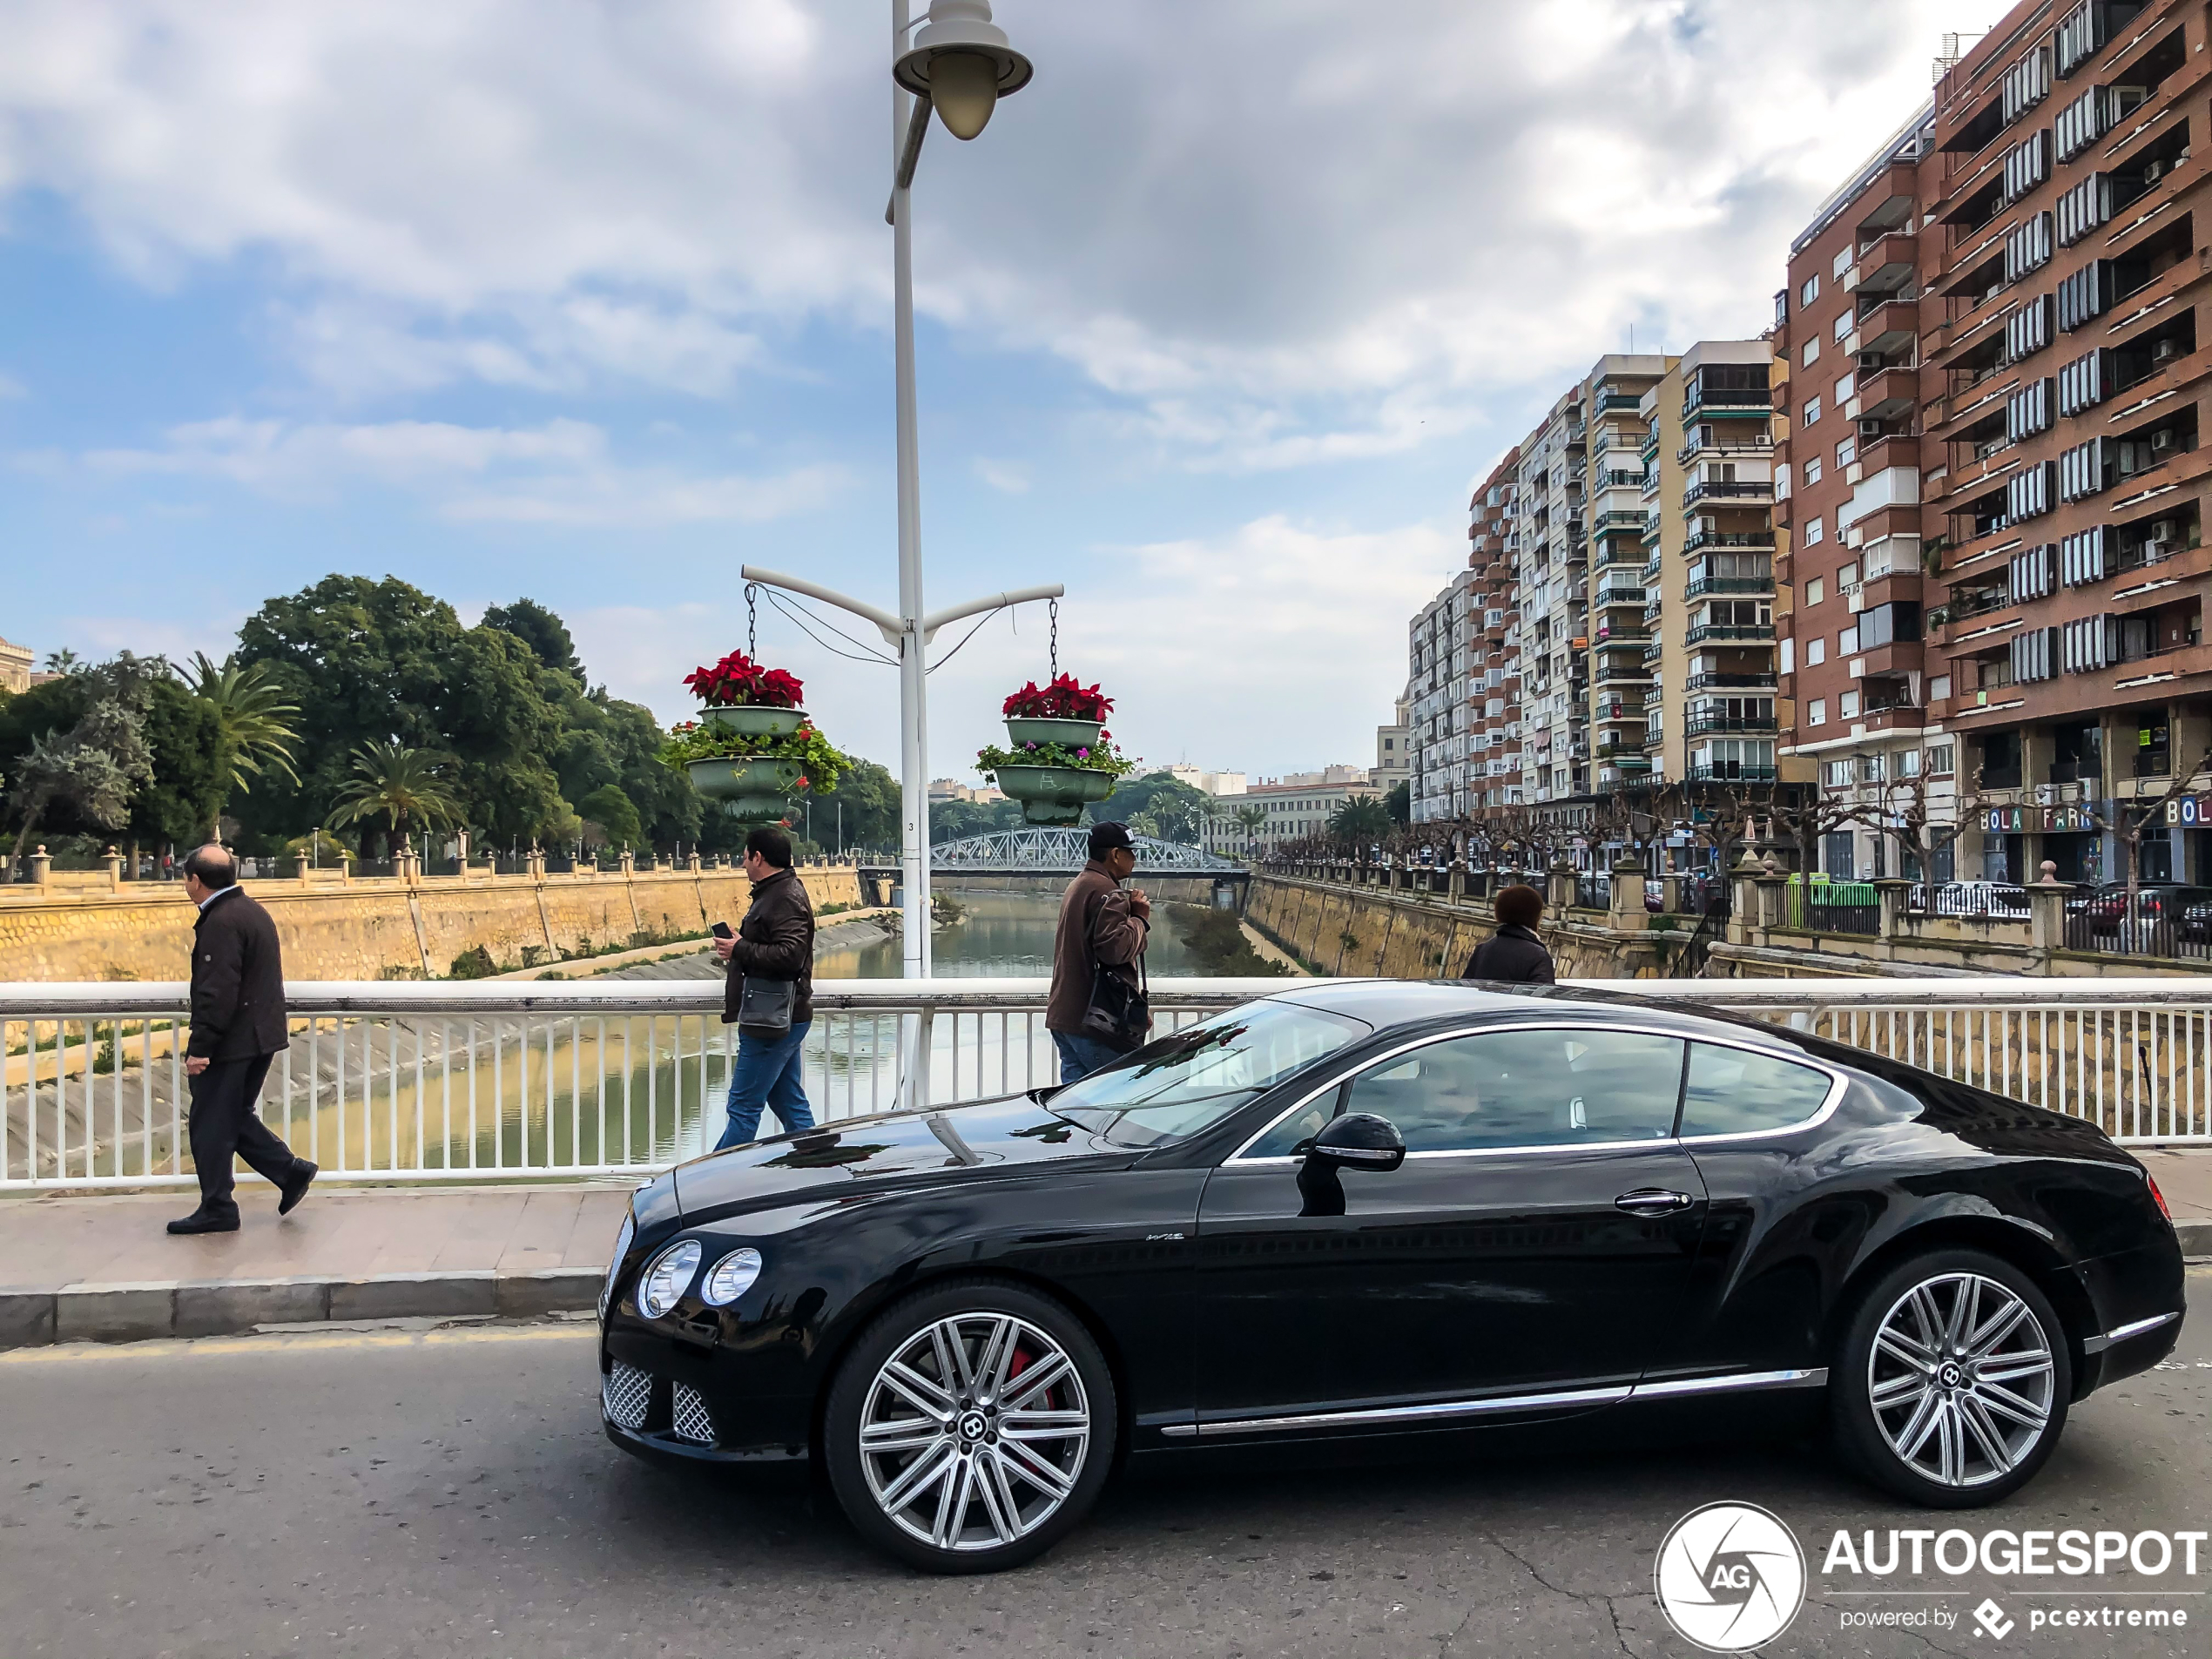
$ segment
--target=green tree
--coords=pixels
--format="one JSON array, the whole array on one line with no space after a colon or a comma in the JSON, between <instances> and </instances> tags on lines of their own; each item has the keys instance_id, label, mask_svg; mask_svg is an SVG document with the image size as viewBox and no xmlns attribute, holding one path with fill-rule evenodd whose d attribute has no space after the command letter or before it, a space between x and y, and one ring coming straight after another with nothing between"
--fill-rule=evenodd
<instances>
[{"instance_id":1,"label":"green tree","mask_svg":"<svg viewBox=\"0 0 2212 1659\"><path fill-rule=\"evenodd\" d=\"M237 659L242 667L260 664L298 709L300 753L317 758L295 787L266 775L237 809L243 827L266 840L287 839L326 819L353 779L350 757L373 743L449 756L441 780L455 804L455 821L478 830L493 844L554 838L577 821L550 759L559 752L565 728L559 700L543 694L538 678L552 674L573 686L570 675L544 668L531 644L501 628L464 628L451 606L401 581L333 575L295 594L266 601L242 626Z\"/></svg>"},{"instance_id":2,"label":"green tree","mask_svg":"<svg viewBox=\"0 0 2212 1659\"><path fill-rule=\"evenodd\" d=\"M1402 826L1410 823L1410 785L1408 781L1401 780L1392 786L1384 797L1384 803L1393 823Z\"/></svg>"},{"instance_id":3,"label":"green tree","mask_svg":"<svg viewBox=\"0 0 2212 1659\"><path fill-rule=\"evenodd\" d=\"M350 776L340 786L327 821L333 829L382 819L388 856L395 856L415 826L431 827L459 821L461 808L447 787L442 761L428 753L389 742L372 742L354 752Z\"/></svg>"},{"instance_id":4,"label":"green tree","mask_svg":"<svg viewBox=\"0 0 2212 1659\"><path fill-rule=\"evenodd\" d=\"M503 631L524 641L542 664L550 669L573 673L581 684L584 678L583 667L576 653L573 638L562 619L549 609L529 598L522 598L507 606L490 607L483 615L480 626Z\"/></svg>"},{"instance_id":5,"label":"green tree","mask_svg":"<svg viewBox=\"0 0 2212 1659\"><path fill-rule=\"evenodd\" d=\"M586 794L576 805L581 819L597 826L604 832L609 843L614 846L635 848L643 845L643 831L638 811L624 791L614 784L605 784Z\"/></svg>"},{"instance_id":6,"label":"green tree","mask_svg":"<svg viewBox=\"0 0 2212 1659\"><path fill-rule=\"evenodd\" d=\"M1118 821L1133 825L1141 815L1149 824L1144 833L1155 833L1165 840L1194 846L1202 840L1204 826L1214 809L1213 798L1162 771L1122 782L1109 796L1089 808L1092 822Z\"/></svg>"},{"instance_id":7,"label":"green tree","mask_svg":"<svg viewBox=\"0 0 2212 1659\"><path fill-rule=\"evenodd\" d=\"M1235 821L1244 833L1247 843L1257 840L1267 820L1267 813L1264 806L1254 803L1236 808L1232 815Z\"/></svg>"},{"instance_id":8,"label":"green tree","mask_svg":"<svg viewBox=\"0 0 2212 1659\"><path fill-rule=\"evenodd\" d=\"M1390 833L1394 825L1385 802L1373 796L1354 795L1343 801L1327 820L1330 833L1337 837L1364 844L1377 842Z\"/></svg>"},{"instance_id":9,"label":"green tree","mask_svg":"<svg viewBox=\"0 0 2212 1659\"><path fill-rule=\"evenodd\" d=\"M10 700L10 713L22 717L13 705L30 702L32 719L44 711L71 717L65 728L57 722L30 734L5 771L12 781L8 799L21 825L14 853L20 862L43 822L65 829L71 820L83 828L113 831L125 826L133 795L152 778L152 755L144 728L153 683L168 676L170 667L163 658L138 657L125 651L107 663L87 668L71 659L52 696L34 702L31 695Z\"/></svg>"},{"instance_id":10,"label":"green tree","mask_svg":"<svg viewBox=\"0 0 2212 1659\"><path fill-rule=\"evenodd\" d=\"M218 706L172 678L151 681L142 726L149 753L150 777L132 796L126 825L134 868L139 840L187 847L217 837L221 810L233 783L230 754Z\"/></svg>"},{"instance_id":11,"label":"green tree","mask_svg":"<svg viewBox=\"0 0 2212 1659\"><path fill-rule=\"evenodd\" d=\"M265 770L296 787L300 781L292 764L300 708L288 698L265 662L241 666L234 652L218 666L203 652L197 652L184 676L193 694L210 705L214 716L221 756L226 764L227 778L216 797L207 821L212 833L232 792L247 792Z\"/></svg>"}]
</instances>

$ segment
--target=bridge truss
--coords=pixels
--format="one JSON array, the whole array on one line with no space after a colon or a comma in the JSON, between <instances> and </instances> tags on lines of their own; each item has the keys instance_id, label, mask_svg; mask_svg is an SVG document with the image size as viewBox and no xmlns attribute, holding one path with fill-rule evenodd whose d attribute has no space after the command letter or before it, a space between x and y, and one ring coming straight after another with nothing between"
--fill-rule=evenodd
<instances>
[{"instance_id":1,"label":"bridge truss","mask_svg":"<svg viewBox=\"0 0 2212 1659\"><path fill-rule=\"evenodd\" d=\"M1076 873L1088 860L1088 828L1077 826L1018 828L939 843L932 847L932 870L945 873L966 871ZM1246 867L1237 861L1196 847L1141 835L1133 837L1140 877L1143 873L1190 874L1241 873Z\"/></svg>"}]
</instances>

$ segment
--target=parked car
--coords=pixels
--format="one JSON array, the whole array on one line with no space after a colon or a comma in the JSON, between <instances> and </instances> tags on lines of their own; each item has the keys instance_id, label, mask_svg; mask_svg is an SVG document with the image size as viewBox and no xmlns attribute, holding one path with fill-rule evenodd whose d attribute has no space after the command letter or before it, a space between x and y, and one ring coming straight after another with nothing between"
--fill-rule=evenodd
<instances>
[{"instance_id":1,"label":"parked car","mask_svg":"<svg viewBox=\"0 0 2212 1659\"><path fill-rule=\"evenodd\" d=\"M1117 1463L1206 1448L1419 1436L1449 1444L1516 1425L1602 1414L1673 1433L1653 1408L1740 1410L1754 1396L1823 1423L1850 1464L1895 1494L1939 1508L1992 1504L2020 1488L2052 1453L2071 1404L2172 1352L2183 1313L2182 1253L2145 1168L2094 1126L1804 1034L1620 997L1366 981L1290 989L1164 1037L1074 1085L944 1109L849 1121L691 1161L637 1190L602 1293L604 1432L624 1451L680 1463L817 1459L846 1515L872 1544L924 1569L985 1571L1028 1560L1079 1524Z\"/></svg>"},{"instance_id":2,"label":"parked car","mask_svg":"<svg viewBox=\"0 0 2212 1659\"><path fill-rule=\"evenodd\" d=\"M2140 922L2180 921L2190 906L2212 901L2212 890L2172 884L2140 884L2136 893L2134 917ZM2128 913L2128 889L2123 882L2101 885L2089 894L2069 903L2068 908L2087 914L2093 934L2117 934Z\"/></svg>"}]
</instances>

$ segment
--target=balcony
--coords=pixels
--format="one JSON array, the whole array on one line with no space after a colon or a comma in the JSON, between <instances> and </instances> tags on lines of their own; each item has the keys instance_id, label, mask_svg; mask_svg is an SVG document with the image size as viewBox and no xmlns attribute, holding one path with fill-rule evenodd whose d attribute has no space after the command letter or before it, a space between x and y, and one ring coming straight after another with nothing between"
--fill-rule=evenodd
<instances>
[{"instance_id":1,"label":"balcony","mask_svg":"<svg viewBox=\"0 0 2212 1659\"><path fill-rule=\"evenodd\" d=\"M1730 418L1770 418L1773 408L1773 395L1771 388L1706 388L1701 381L1687 387L1681 415L1684 422Z\"/></svg>"},{"instance_id":2,"label":"balcony","mask_svg":"<svg viewBox=\"0 0 2212 1659\"><path fill-rule=\"evenodd\" d=\"M1624 657L1602 658L1595 671L1595 682L1600 685L1613 685L1642 686L1649 684L1652 678L1644 666Z\"/></svg>"},{"instance_id":3,"label":"balcony","mask_svg":"<svg viewBox=\"0 0 2212 1659\"><path fill-rule=\"evenodd\" d=\"M1697 480L1689 484L1682 496L1682 506L1686 511L1698 502L1711 502L1724 506L1741 506L1767 504L1772 502L1774 485L1771 480L1731 481Z\"/></svg>"},{"instance_id":4,"label":"balcony","mask_svg":"<svg viewBox=\"0 0 2212 1659\"><path fill-rule=\"evenodd\" d=\"M1919 399L1919 369L1899 367L1868 372L1859 380L1856 396L1841 411L1847 419L1893 420L1913 409Z\"/></svg>"},{"instance_id":5,"label":"balcony","mask_svg":"<svg viewBox=\"0 0 2212 1659\"><path fill-rule=\"evenodd\" d=\"M1770 734L1778 731L1777 718L1771 714L1762 716L1735 716L1693 713L1688 717L1685 725L1685 735L1691 738L1716 733L1739 733Z\"/></svg>"},{"instance_id":6,"label":"balcony","mask_svg":"<svg viewBox=\"0 0 2212 1659\"><path fill-rule=\"evenodd\" d=\"M1649 642L1650 637L1639 623L1614 623L1609 620L1598 627L1594 643L1600 647L1641 646Z\"/></svg>"},{"instance_id":7,"label":"balcony","mask_svg":"<svg viewBox=\"0 0 2212 1659\"><path fill-rule=\"evenodd\" d=\"M1689 781L1721 781L1774 782L1777 777L1777 770L1772 766L1747 765L1731 762L1725 762L1710 765L1692 765L1687 768L1686 775Z\"/></svg>"},{"instance_id":8,"label":"balcony","mask_svg":"<svg viewBox=\"0 0 2212 1659\"><path fill-rule=\"evenodd\" d=\"M1918 266L1918 236L1900 230L1889 231L1860 246L1855 266L1844 277L1844 287L1859 293L1892 293L1906 287L1914 278Z\"/></svg>"},{"instance_id":9,"label":"balcony","mask_svg":"<svg viewBox=\"0 0 2212 1659\"><path fill-rule=\"evenodd\" d=\"M1699 455L1761 457L1773 455L1776 447L1770 433L1763 428L1730 428L1716 429L1713 441L1703 441L1699 428L1693 427L1687 435L1683 445L1675 453L1677 464L1686 464Z\"/></svg>"},{"instance_id":10,"label":"balcony","mask_svg":"<svg viewBox=\"0 0 2212 1659\"><path fill-rule=\"evenodd\" d=\"M1762 577L1704 577L1689 582L1685 590L1685 598L1693 599L1710 594L1735 594L1767 595L1775 592L1775 581L1771 576Z\"/></svg>"},{"instance_id":11,"label":"balcony","mask_svg":"<svg viewBox=\"0 0 2212 1659\"><path fill-rule=\"evenodd\" d=\"M1616 412L1635 412L1640 408L1642 395L1609 390L1593 399L1589 408L1589 414L1594 418Z\"/></svg>"},{"instance_id":12,"label":"balcony","mask_svg":"<svg viewBox=\"0 0 2212 1659\"><path fill-rule=\"evenodd\" d=\"M1888 300L1859 314L1856 329L1844 341L1844 352L1854 356L1863 352L1878 352L1885 354L1904 349L1919 337L1919 308L1916 301Z\"/></svg>"},{"instance_id":13,"label":"balcony","mask_svg":"<svg viewBox=\"0 0 2212 1659\"><path fill-rule=\"evenodd\" d=\"M1598 513L1593 521L1595 533L1601 536L1615 533L1642 532L1648 516L1644 510L1612 509ZM1634 483L1640 487L1643 482L1641 475L1622 475L1633 479Z\"/></svg>"},{"instance_id":14,"label":"balcony","mask_svg":"<svg viewBox=\"0 0 2212 1659\"><path fill-rule=\"evenodd\" d=\"M1740 689L1755 690L1777 688L1778 683L1777 675L1770 671L1710 671L1689 676L1685 689L1691 691L1711 689Z\"/></svg>"},{"instance_id":15,"label":"balcony","mask_svg":"<svg viewBox=\"0 0 2212 1659\"><path fill-rule=\"evenodd\" d=\"M1655 556L1642 567L1640 573L1640 583L1648 589L1657 584L1662 572L1662 561L1661 557Z\"/></svg>"},{"instance_id":16,"label":"balcony","mask_svg":"<svg viewBox=\"0 0 2212 1659\"><path fill-rule=\"evenodd\" d=\"M1598 607L1625 606L1642 607L1648 597L1640 586L1629 587L1615 585L1614 578L1608 577L1603 580L1594 601Z\"/></svg>"},{"instance_id":17,"label":"balcony","mask_svg":"<svg viewBox=\"0 0 2212 1659\"><path fill-rule=\"evenodd\" d=\"M1647 643L1642 653L1641 661L1647 669L1660 662L1663 656L1663 641L1655 637Z\"/></svg>"},{"instance_id":18,"label":"balcony","mask_svg":"<svg viewBox=\"0 0 2212 1659\"><path fill-rule=\"evenodd\" d=\"M1723 624L1693 623L1684 636L1685 645L1695 645L1704 643L1772 643L1775 636L1772 624Z\"/></svg>"},{"instance_id":19,"label":"balcony","mask_svg":"<svg viewBox=\"0 0 2212 1659\"><path fill-rule=\"evenodd\" d=\"M1726 550L1746 549L1772 551L1776 544L1774 531L1769 530L1694 532L1684 541L1683 550L1686 555L1703 550Z\"/></svg>"}]
</instances>

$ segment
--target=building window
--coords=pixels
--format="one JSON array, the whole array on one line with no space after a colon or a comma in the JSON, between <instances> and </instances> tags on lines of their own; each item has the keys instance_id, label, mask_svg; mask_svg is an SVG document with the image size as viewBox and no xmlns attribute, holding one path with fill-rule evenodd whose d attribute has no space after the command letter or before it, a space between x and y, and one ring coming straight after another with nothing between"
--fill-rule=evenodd
<instances>
[{"instance_id":1,"label":"building window","mask_svg":"<svg viewBox=\"0 0 2212 1659\"><path fill-rule=\"evenodd\" d=\"M1837 446L1835 461L1838 467L1848 467L1856 460L1856 437L1846 436Z\"/></svg>"},{"instance_id":2,"label":"building window","mask_svg":"<svg viewBox=\"0 0 2212 1659\"><path fill-rule=\"evenodd\" d=\"M1955 770L1955 745L1950 742L1930 745L1925 753L1925 772L1932 776L1952 775Z\"/></svg>"},{"instance_id":3,"label":"building window","mask_svg":"<svg viewBox=\"0 0 2212 1659\"><path fill-rule=\"evenodd\" d=\"M1816 272L1807 278L1802 285L1800 291L1800 307L1810 307L1817 299L1820 291L1820 279Z\"/></svg>"},{"instance_id":4,"label":"building window","mask_svg":"<svg viewBox=\"0 0 2212 1659\"><path fill-rule=\"evenodd\" d=\"M1831 273L1834 278L1840 280L1850 267L1852 261L1854 248L1852 243L1848 240L1838 253L1832 263Z\"/></svg>"},{"instance_id":5,"label":"building window","mask_svg":"<svg viewBox=\"0 0 2212 1659\"><path fill-rule=\"evenodd\" d=\"M1851 333L1855 324L1854 312L1847 309L1837 317L1833 329L1833 338L1840 343Z\"/></svg>"},{"instance_id":6,"label":"building window","mask_svg":"<svg viewBox=\"0 0 2212 1659\"><path fill-rule=\"evenodd\" d=\"M1803 349L1801 361L1803 366L1809 367L1819 358L1821 343L1817 336L1806 341Z\"/></svg>"},{"instance_id":7,"label":"building window","mask_svg":"<svg viewBox=\"0 0 2212 1659\"><path fill-rule=\"evenodd\" d=\"M1826 641L1824 637L1816 636L1806 640L1806 664L1808 667L1818 665L1825 662L1826 651Z\"/></svg>"},{"instance_id":8,"label":"building window","mask_svg":"<svg viewBox=\"0 0 2212 1659\"><path fill-rule=\"evenodd\" d=\"M1826 725L1827 711L1825 698L1815 698L1807 705L1807 725L1811 727L1817 727Z\"/></svg>"},{"instance_id":9,"label":"building window","mask_svg":"<svg viewBox=\"0 0 2212 1659\"><path fill-rule=\"evenodd\" d=\"M1804 406L1802 420L1804 425L1809 426L1818 421L1822 412L1821 400L1817 396L1808 399Z\"/></svg>"},{"instance_id":10,"label":"building window","mask_svg":"<svg viewBox=\"0 0 2212 1659\"><path fill-rule=\"evenodd\" d=\"M1812 577L1806 583L1805 602L1809 606L1822 604L1825 596L1824 580L1819 577Z\"/></svg>"},{"instance_id":11,"label":"building window","mask_svg":"<svg viewBox=\"0 0 2212 1659\"><path fill-rule=\"evenodd\" d=\"M1834 399L1839 408L1850 401L1856 393L1856 373L1852 372L1844 374L1835 382L1833 389Z\"/></svg>"},{"instance_id":12,"label":"building window","mask_svg":"<svg viewBox=\"0 0 2212 1659\"><path fill-rule=\"evenodd\" d=\"M1848 656L1857 652L1860 648L1860 635L1858 626L1854 624L1839 631L1838 637L1838 651L1839 656Z\"/></svg>"},{"instance_id":13,"label":"building window","mask_svg":"<svg viewBox=\"0 0 2212 1659\"><path fill-rule=\"evenodd\" d=\"M1839 718L1846 719L1857 718L1860 712L1860 696L1857 691L1841 693L1839 699Z\"/></svg>"},{"instance_id":14,"label":"building window","mask_svg":"<svg viewBox=\"0 0 2212 1659\"><path fill-rule=\"evenodd\" d=\"M1928 695L1932 701L1946 700L1952 695L1952 677L1946 674L1930 677Z\"/></svg>"},{"instance_id":15,"label":"building window","mask_svg":"<svg viewBox=\"0 0 2212 1659\"><path fill-rule=\"evenodd\" d=\"M1920 776L1921 755L1919 750L1899 751L1894 757L1894 775L1899 779L1912 779Z\"/></svg>"},{"instance_id":16,"label":"building window","mask_svg":"<svg viewBox=\"0 0 2212 1659\"><path fill-rule=\"evenodd\" d=\"M1808 458L1804 464L1804 479L1808 488L1820 482L1823 471L1821 460L1816 456Z\"/></svg>"},{"instance_id":17,"label":"building window","mask_svg":"<svg viewBox=\"0 0 2212 1659\"><path fill-rule=\"evenodd\" d=\"M1818 545L1825 539L1822 517L1816 516L1805 523L1804 536L1804 545L1808 548Z\"/></svg>"}]
</instances>

